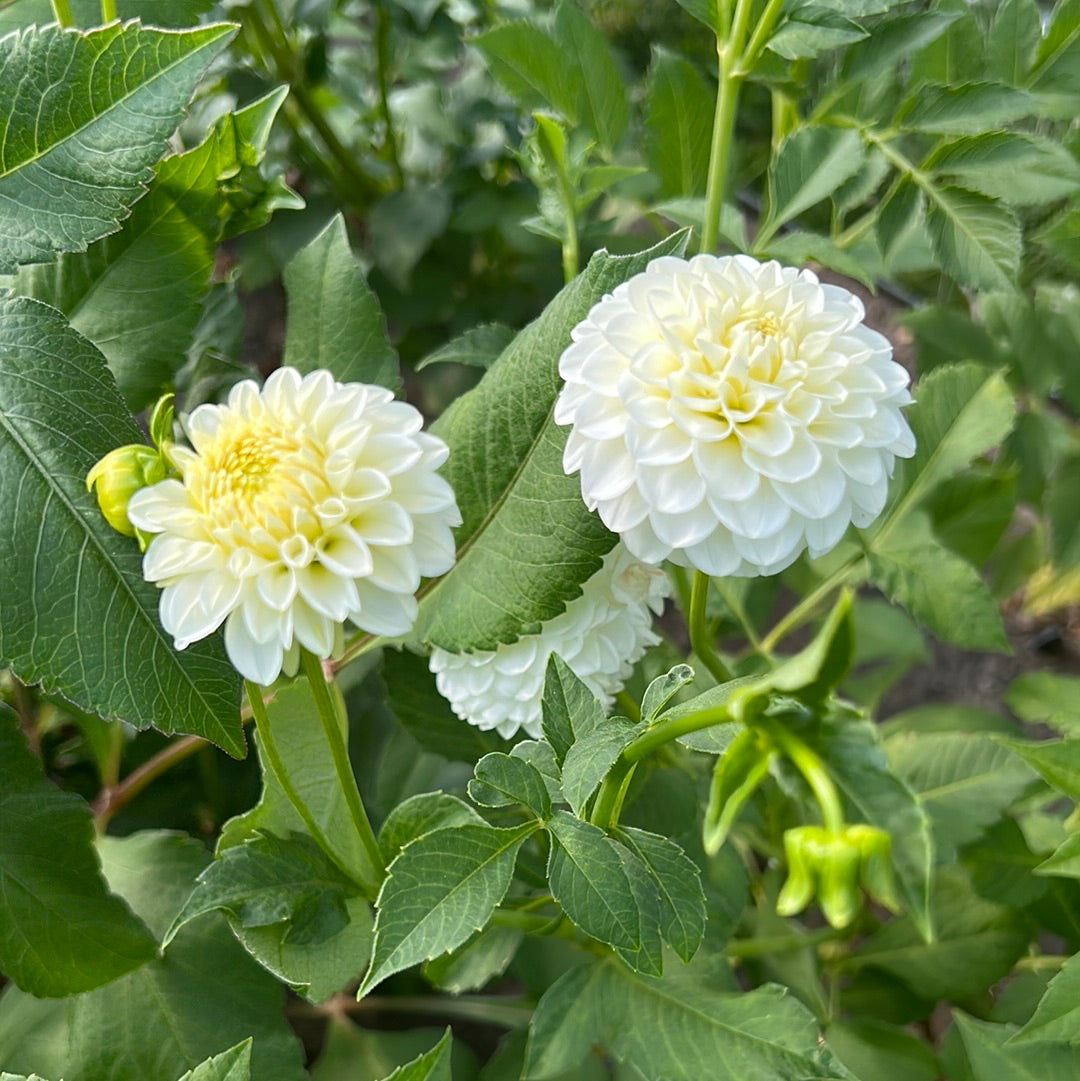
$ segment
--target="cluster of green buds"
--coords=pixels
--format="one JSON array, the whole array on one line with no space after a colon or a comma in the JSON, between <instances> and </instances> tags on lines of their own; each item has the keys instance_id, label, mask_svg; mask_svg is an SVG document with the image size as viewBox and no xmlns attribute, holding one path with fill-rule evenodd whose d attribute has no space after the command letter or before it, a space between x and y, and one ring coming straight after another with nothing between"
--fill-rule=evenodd
<instances>
[{"instance_id":1,"label":"cluster of green buds","mask_svg":"<svg viewBox=\"0 0 1080 1081\"><path fill-rule=\"evenodd\" d=\"M103 515L110 526L123 535L137 537L143 551L149 539L139 535L127 516L128 503L137 491L176 474L176 469L169 455L174 417L173 395L167 394L159 400L151 413L149 425L153 445L129 444L115 448L98 461L89 472L86 479L87 491L93 491Z\"/></svg>"},{"instance_id":2,"label":"cluster of green buds","mask_svg":"<svg viewBox=\"0 0 1080 1081\"><path fill-rule=\"evenodd\" d=\"M866 824L855 824L833 830L817 826L804 826L786 830L783 843L790 873L777 899L776 910L781 916L792 916L804 910L816 896L824 915L831 926L839 929L849 926L861 908L860 887L873 900L894 912L901 910L891 859L891 839L888 832Z\"/></svg>"}]
</instances>

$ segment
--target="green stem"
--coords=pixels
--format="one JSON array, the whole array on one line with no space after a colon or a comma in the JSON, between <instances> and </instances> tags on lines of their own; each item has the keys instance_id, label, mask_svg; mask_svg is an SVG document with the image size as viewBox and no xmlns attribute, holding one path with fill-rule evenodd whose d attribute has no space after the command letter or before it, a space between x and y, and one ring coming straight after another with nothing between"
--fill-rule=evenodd
<instances>
[{"instance_id":1,"label":"green stem","mask_svg":"<svg viewBox=\"0 0 1080 1081\"><path fill-rule=\"evenodd\" d=\"M630 762L621 756L603 780L590 816L591 823L605 830L615 829L629 785L636 767L636 763Z\"/></svg>"},{"instance_id":2,"label":"green stem","mask_svg":"<svg viewBox=\"0 0 1080 1081\"><path fill-rule=\"evenodd\" d=\"M389 41L390 22L384 3L377 6L376 46L377 78L381 114L385 128L385 143L394 177L395 187L399 192L404 187L404 178L396 135L389 107L388 96Z\"/></svg>"},{"instance_id":3,"label":"green stem","mask_svg":"<svg viewBox=\"0 0 1080 1081\"><path fill-rule=\"evenodd\" d=\"M563 204L565 223L565 232L562 248L562 260L564 280L567 284L576 277L579 271L580 261L579 240L574 196L568 176L561 164L555 164L560 194Z\"/></svg>"},{"instance_id":4,"label":"green stem","mask_svg":"<svg viewBox=\"0 0 1080 1081\"><path fill-rule=\"evenodd\" d=\"M272 21L281 32L276 37L263 18L258 1L246 9L246 18L271 63L276 78L289 84L292 98L306 119L315 130L328 153L334 160L354 189L351 193L353 202L363 201L359 197L373 198L381 194L381 188L376 181L365 173L351 153L344 145L304 86L296 61L271 0L268 5Z\"/></svg>"},{"instance_id":5,"label":"green stem","mask_svg":"<svg viewBox=\"0 0 1080 1081\"><path fill-rule=\"evenodd\" d=\"M732 677L718 657L714 646L709 637L706 619L706 602L710 579L703 571L695 571L691 593L688 627L691 647L694 653L705 665L719 684L729 681Z\"/></svg>"},{"instance_id":6,"label":"green stem","mask_svg":"<svg viewBox=\"0 0 1080 1081\"><path fill-rule=\"evenodd\" d=\"M626 717L636 724L641 720L640 708L638 703L633 700L625 691L619 691L615 696L616 703Z\"/></svg>"},{"instance_id":7,"label":"green stem","mask_svg":"<svg viewBox=\"0 0 1080 1081\"><path fill-rule=\"evenodd\" d=\"M728 957L736 959L752 958L780 953L793 952L825 942L833 941L846 935L846 930L837 930L831 927L825 927L810 932L769 935L730 940L725 948Z\"/></svg>"},{"instance_id":8,"label":"green stem","mask_svg":"<svg viewBox=\"0 0 1080 1081\"><path fill-rule=\"evenodd\" d=\"M781 723L759 721L773 742L789 759L804 777L810 787L819 806L825 830L838 834L844 830L845 820L839 792L825 764L812 748Z\"/></svg>"},{"instance_id":9,"label":"green stem","mask_svg":"<svg viewBox=\"0 0 1080 1081\"><path fill-rule=\"evenodd\" d=\"M325 678L321 663L310 651L301 648L301 668L309 683L332 758L338 782L344 796L353 826L370 863L376 888L386 874L386 865L361 799L349 758L337 707Z\"/></svg>"},{"instance_id":10,"label":"green stem","mask_svg":"<svg viewBox=\"0 0 1080 1081\"><path fill-rule=\"evenodd\" d=\"M710 254L716 251L719 223L730 171L730 154L740 89L742 80L735 77L732 70L734 66L727 47L718 45L719 78L714 117L707 181L705 210L703 219L700 252Z\"/></svg>"},{"instance_id":11,"label":"green stem","mask_svg":"<svg viewBox=\"0 0 1080 1081\"><path fill-rule=\"evenodd\" d=\"M831 575L825 579L784 617L772 629L761 641L761 649L770 654L779 642L813 615L822 602L828 598L834 591L844 585L860 569L865 557L861 554L850 559Z\"/></svg>"},{"instance_id":12,"label":"green stem","mask_svg":"<svg viewBox=\"0 0 1080 1081\"><path fill-rule=\"evenodd\" d=\"M106 24L116 20L117 16L116 4L116 0L101 0L102 23Z\"/></svg>"},{"instance_id":13,"label":"green stem","mask_svg":"<svg viewBox=\"0 0 1080 1081\"><path fill-rule=\"evenodd\" d=\"M368 633L360 635L347 645L339 658L335 659L330 662L331 671L336 675L345 666L366 653L382 645L383 639L379 636Z\"/></svg>"},{"instance_id":14,"label":"green stem","mask_svg":"<svg viewBox=\"0 0 1080 1081\"><path fill-rule=\"evenodd\" d=\"M52 9L57 22L61 28L67 28L72 26L73 22L69 2L69 0L52 0Z\"/></svg>"},{"instance_id":15,"label":"green stem","mask_svg":"<svg viewBox=\"0 0 1080 1081\"><path fill-rule=\"evenodd\" d=\"M272 733L262 694L262 688L250 681L245 681L245 687L258 734L262 751L276 781L303 822L313 840L333 864L350 880L356 881L356 877L339 858L322 829L316 821L310 809L294 786L279 752ZM358 882L366 891L369 885Z\"/></svg>"},{"instance_id":16,"label":"green stem","mask_svg":"<svg viewBox=\"0 0 1080 1081\"><path fill-rule=\"evenodd\" d=\"M783 6L784 0L769 0L761 15L749 42L740 59L738 66L738 73L742 76L748 75L752 71L766 44Z\"/></svg>"}]
</instances>

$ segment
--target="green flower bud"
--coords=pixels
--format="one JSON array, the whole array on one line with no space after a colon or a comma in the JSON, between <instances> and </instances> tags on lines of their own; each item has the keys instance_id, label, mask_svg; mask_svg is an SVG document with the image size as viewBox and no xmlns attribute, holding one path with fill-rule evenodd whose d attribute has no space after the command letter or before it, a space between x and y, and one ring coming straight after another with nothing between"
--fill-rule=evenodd
<instances>
[{"instance_id":1,"label":"green flower bud","mask_svg":"<svg viewBox=\"0 0 1080 1081\"><path fill-rule=\"evenodd\" d=\"M891 836L885 831L866 824L848 826L845 832L848 840L856 846L860 855L860 883L869 897L894 913L900 912L902 905L900 899L891 857Z\"/></svg>"},{"instance_id":2,"label":"green flower bud","mask_svg":"<svg viewBox=\"0 0 1080 1081\"><path fill-rule=\"evenodd\" d=\"M127 505L135 492L166 477L169 469L156 449L142 444L132 444L116 448L97 462L89 472L86 479L87 491L94 490L100 508L111 528L126 536L135 536L136 531L127 518Z\"/></svg>"},{"instance_id":3,"label":"green flower bud","mask_svg":"<svg viewBox=\"0 0 1080 1081\"><path fill-rule=\"evenodd\" d=\"M814 896L816 888L816 869L812 862L811 851L816 851L828 836L824 828L813 826L805 826L786 830L783 840L788 867L788 876L777 898L776 911L781 916L792 916L804 910L810 903Z\"/></svg>"},{"instance_id":4,"label":"green flower bud","mask_svg":"<svg viewBox=\"0 0 1080 1081\"><path fill-rule=\"evenodd\" d=\"M859 886L860 856L859 849L842 834L830 837L819 855L819 901L822 911L830 925L838 929L846 927L853 921L861 906Z\"/></svg>"}]
</instances>

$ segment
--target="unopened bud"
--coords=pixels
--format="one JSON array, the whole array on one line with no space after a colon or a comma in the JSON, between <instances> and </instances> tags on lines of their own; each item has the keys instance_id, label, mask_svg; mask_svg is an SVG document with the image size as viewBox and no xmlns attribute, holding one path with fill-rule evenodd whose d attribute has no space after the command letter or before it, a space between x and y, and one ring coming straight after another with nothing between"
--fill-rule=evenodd
<instances>
[{"instance_id":1,"label":"unopened bud","mask_svg":"<svg viewBox=\"0 0 1080 1081\"><path fill-rule=\"evenodd\" d=\"M136 531L127 518L127 506L134 493L165 478L169 469L156 449L142 444L131 444L116 448L97 462L89 472L86 479L87 491L94 490L100 508L106 520L113 529L126 536L135 536Z\"/></svg>"},{"instance_id":2,"label":"unopened bud","mask_svg":"<svg viewBox=\"0 0 1080 1081\"><path fill-rule=\"evenodd\" d=\"M885 831L863 823L847 827L846 836L858 849L860 856L860 883L870 898L895 913L900 911L901 905L891 857L891 836Z\"/></svg>"}]
</instances>

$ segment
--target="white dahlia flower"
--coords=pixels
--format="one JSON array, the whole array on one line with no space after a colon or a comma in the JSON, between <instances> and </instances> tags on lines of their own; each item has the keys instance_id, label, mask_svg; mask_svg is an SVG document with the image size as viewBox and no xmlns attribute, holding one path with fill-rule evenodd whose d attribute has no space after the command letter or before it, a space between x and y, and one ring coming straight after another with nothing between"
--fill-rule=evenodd
<instances>
[{"instance_id":1,"label":"white dahlia flower","mask_svg":"<svg viewBox=\"0 0 1080 1081\"><path fill-rule=\"evenodd\" d=\"M605 558L601 568L585 582L582 595L569 602L564 612L542 624L540 631L489 651L455 654L436 647L428 661L439 691L459 717L483 730L495 729L506 738L523 729L532 738L541 736L541 698L549 656L556 653L594 693L609 706L645 650L660 640L651 628L652 612L659 614L670 588L660 569L638 562L619 543Z\"/></svg>"},{"instance_id":2,"label":"white dahlia flower","mask_svg":"<svg viewBox=\"0 0 1080 1081\"><path fill-rule=\"evenodd\" d=\"M891 359L890 342L862 324L864 306L847 289L820 283L814 274L743 256L660 257L597 304L575 329L559 364L565 384L556 404L555 421L570 427L564 455L566 473L580 472L583 499L636 557L649 563L668 559L715 576L764 576L784 569L806 548L816 557L835 547L850 523L866 527L882 511L895 458L914 454L914 439L900 409L911 402L906 371Z\"/></svg>"},{"instance_id":3,"label":"white dahlia flower","mask_svg":"<svg viewBox=\"0 0 1080 1081\"><path fill-rule=\"evenodd\" d=\"M127 508L132 525L154 536L144 557L143 576L163 588L159 617L180 650L225 625L225 645L231 661L246 678L265 685L285 671L295 671L301 645L324 659L341 646L343 619L375 634L398 635L410 630L418 610L414 595L422 577L445 573L455 560L451 528L461 521L452 490L436 471L449 454L443 441L422 431L421 414L383 388L364 384L339 384L324 370L305 375L287 367L274 372L261 389L250 379L234 386L225 405L201 405L185 421L192 448L169 447L182 479L167 479L134 494Z\"/></svg>"}]
</instances>

